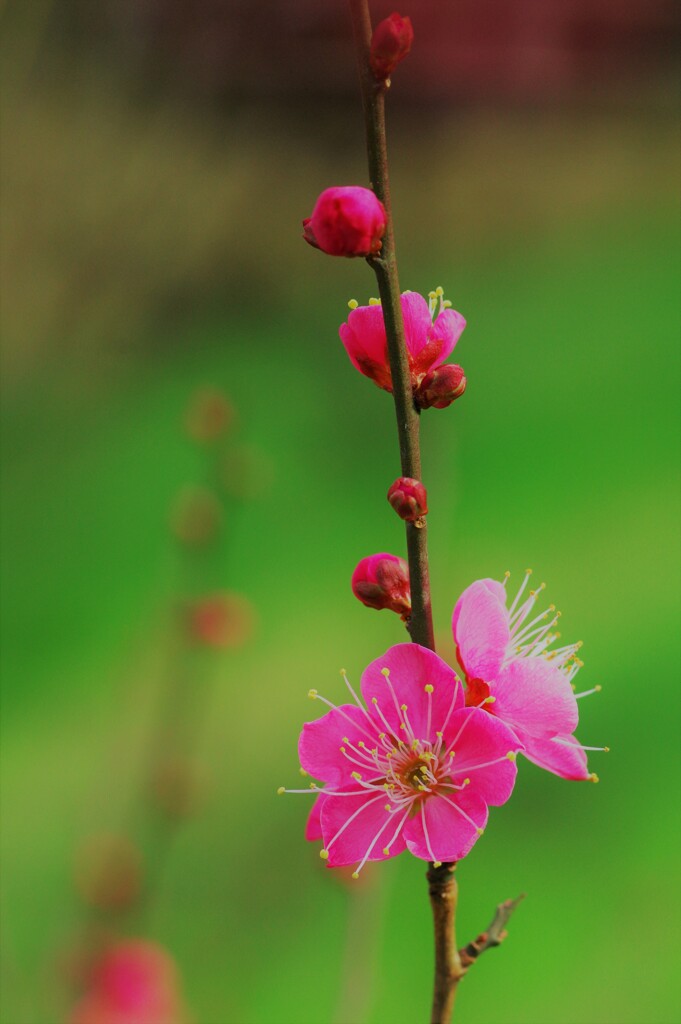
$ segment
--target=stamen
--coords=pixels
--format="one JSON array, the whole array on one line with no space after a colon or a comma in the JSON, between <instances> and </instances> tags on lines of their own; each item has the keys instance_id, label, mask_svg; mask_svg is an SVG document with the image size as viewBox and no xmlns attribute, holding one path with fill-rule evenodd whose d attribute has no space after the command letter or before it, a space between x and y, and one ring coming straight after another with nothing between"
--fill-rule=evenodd
<instances>
[{"instance_id":1,"label":"stamen","mask_svg":"<svg viewBox=\"0 0 681 1024\"><path fill-rule=\"evenodd\" d=\"M442 799L446 801L449 804L471 824L475 829L479 836L484 832L468 814L453 801L451 800L442 793Z\"/></svg>"},{"instance_id":2,"label":"stamen","mask_svg":"<svg viewBox=\"0 0 681 1024\"><path fill-rule=\"evenodd\" d=\"M356 299L352 299L348 301L348 307L352 310L356 309L357 308L359 304L357 300Z\"/></svg>"},{"instance_id":3,"label":"stamen","mask_svg":"<svg viewBox=\"0 0 681 1024\"><path fill-rule=\"evenodd\" d=\"M597 746L591 746L583 745L573 741L554 737L554 742L558 743L565 746L577 748L585 751L606 752L610 752L610 748L606 746L601 747Z\"/></svg>"},{"instance_id":4,"label":"stamen","mask_svg":"<svg viewBox=\"0 0 681 1024\"><path fill-rule=\"evenodd\" d=\"M425 803L421 803L421 816L427 850L431 861L435 861L436 859L433 852L426 824L425 809Z\"/></svg>"},{"instance_id":5,"label":"stamen","mask_svg":"<svg viewBox=\"0 0 681 1024\"><path fill-rule=\"evenodd\" d=\"M353 879L357 879L361 871L371 854L379 839L391 821L390 817L388 817L379 830L371 842L363 858L352 875ZM390 805L386 805L386 809L390 812Z\"/></svg>"},{"instance_id":6,"label":"stamen","mask_svg":"<svg viewBox=\"0 0 681 1024\"><path fill-rule=\"evenodd\" d=\"M601 692L602 688L600 684L592 688L592 689L575 694L575 699L580 699L587 696L597 693Z\"/></svg>"},{"instance_id":7,"label":"stamen","mask_svg":"<svg viewBox=\"0 0 681 1024\"><path fill-rule=\"evenodd\" d=\"M390 841L382 851L385 856L389 856L390 848L398 837L400 832L410 813L410 808L408 808L398 824L397 828Z\"/></svg>"},{"instance_id":8,"label":"stamen","mask_svg":"<svg viewBox=\"0 0 681 1024\"><path fill-rule=\"evenodd\" d=\"M515 598L509 610L509 620L513 615L518 603L524 591L532 571L531 569L527 569L525 577Z\"/></svg>"},{"instance_id":9,"label":"stamen","mask_svg":"<svg viewBox=\"0 0 681 1024\"><path fill-rule=\"evenodd\" d=\"M381 305L381 300L378 298L372 297L368 299L368 304L371 306Z\"/></svg>"},{"instance_id":10,"label":"stamen","mask_svg":"<svg viewBox=\"0 0 681 1024\"><path fill-rule=\"evenodd\" d=\"M365 802L347 819L329 842L326 848L328 850L353 821L365 810L380 800L384 798L380 793L379 795Z\"/></svg>"}]
</instances>

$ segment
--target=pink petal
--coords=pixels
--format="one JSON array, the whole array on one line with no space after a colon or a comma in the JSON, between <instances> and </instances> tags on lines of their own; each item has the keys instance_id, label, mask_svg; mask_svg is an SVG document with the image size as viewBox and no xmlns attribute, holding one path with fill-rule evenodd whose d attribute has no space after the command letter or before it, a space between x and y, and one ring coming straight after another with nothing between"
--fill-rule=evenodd
<instances>
[{"instance_id":1,"label":"pink petal","mask_svg":"<svg viewBox=\"0 0 681 1024\"><path fill-rule=\"evenodd\" d=\"M584 781L590 777L587 767L587 756L578 744L574 736L561 736L548 739L526 736L524 755L540 767L569 780Z\"/></svg>"},{"instance_id":2,"label":"pink petal","mask_svg":"<svg viewBox=\"0 0 681 1024\"><path fill-rule=\"evenodd\" d=\"M428 303L423 296L414 292L404 292L401 297L401 303L404 323L406 347L410 356L416 359L429 342L429 333L432 327L432 322Z\"/></svg>"},{"instance_id":3,"label":"pink petal","mask_svg":"<svg viewBox=\"0 0 681 1024\"><path fill-rule=\"evenodd\" d=\"M430 330L430 341L437 341L438 355L435 361L431 363L428 369L434 368L444 362L454 349L466 325L466 321L462 315L453 309L444 309L436 318Z\"/></svg>"},{"instance_id":4,"label":"pink petal","mask_svg":"<svg viewBox=\"0 0 681 1024\"><path fill-rule=\"evenodd\" d=\"M578 720L578 705L570 684L564 673L547 659L540 657L517 658L508 664L494 682L491 693L496 699L493 709L496 715L515 729L520 729L536 737L548 737L559 734L569 735L575 730Z\"/></svg>"},{"instance_id":5,"label":"pink petal","mask_svg":"<svg viewBox=\"0 0 681 1024\"><path fill-rule=\"evenodd\" d=\"M386 810L388 798L386 793L376 795L374 791L359 791L357 796L341 797L325 796L321 811L321 822L324 844L329 853L328 865L333 867L361 862L375 838L379 836L368 859L373 861L387 859L383 850L390 841L400 820L400 812L391 813ZM401 833L397 840L391 845L389 856L397 855L406 847ZM340 829L352 818L350 822L339 835Z\"/></svg>"},{"instance_id":6,"label":"pink petal","mask_svg":"<svg viewBox=\"0 0 681 1024\"><path fill-rule=\"evenodd\" d=\"M322 839L321 819L321 810L323 802L326 798L321 794L315 801L308 817L305 832L305 838L309 841L316 841Z\"/></svg>"},{"instance_id":7,"label":"pink petal","mask_svg":"<svg viewBox=\"0 0 681 1024\"><path fill-rule=\"evenodd\" d=\"M422 805L428 837L426 841L421 809L405 824L405 836L407 848L417 857L430 861L434 859L443 862L459 861L468 853L479 837L478 828L484 829L488 816L488 810L483 798L465 791L453 793L451 797L433 796L425 800ZM466 816L458 811L459 806Z\"/></svg>"},{"instance_id":8,"label":"pink petal","mask_svg":"<svg viewBox=\"0 0 681 1024\"><path fill-rule=\"evenodd\" d=\"M508 622L508 612L505 605L505 591L502 585L491 579L484 579L473 583L463 592L454 609L452 624L459 660L469 679L479 679L489 682L495 680L500 671L510 638Z\"/></svg>"},{"instance_id":9,"label":"pink petal","mask_svg":"<svg viewBox=\"0 0 681 1024\"><path fill-rule=\"evenodd\" d=\"M514 787L517 771L515 760L507 757L508 753L521 751L524 746L510 728L492 714L477 708L467 708L453 715L445 737L445 751L454 744L455 755L452 761L452 780L460 785L466 777L470 778L470 792L482 798L487 804L500 805L508 800ZM489 762L497 762L486 767L476 768Z\"/></svg>"},{"instance_id":10,"label":"pink petal","mask_svg":"<svg viewBox=\"0 0 681 1024\"><path fill-rule=\"evenodd\" d=\"M299 755L301 765L312 777L333 785L343 784L351 778L351 773L358 770L358 766L341 753L340 748L347 745L343 742L345 737L356 747L359 741L363 740L369 747L379 744L378 736L372 731L371 724L364 711L355 705L343 705L330 711L321 718L313 722L305 724L299 740Z\"/></svg>"},{"instance_id":11,"label":"pink petal","mask_svg":"<svg viewBox=\"0 0 681 1024\"><path fill-rule=\"evenodd\" d=\"M401 718L396 706L407 705L406 717L416 739L435 742L437 732L442 730L447 715L464 705L463 688L454 671L432 651L413 643L395 645L368 666L361 679L361 690L369 711L381 732L387 729L372 701L374 697L394 737L405 738L405 730L400 730ZM389 670L389 683L382 671L385 667ZM425 688L426 684L434 687L430 696Z\"/></svg>"},{"instance_id":12,"label":"pink petal","mask_svg":"<svg viewBox=\"0 0 681 1024\"><path fill-rule=\"evenodd\" d=\"M388 365L387 341L381 305L358 307L350 312L347 322L341 325L339 331L340 337L353 364L360 372L365 373L367 361L379 365Z\"/></svg>"}]
</instances>

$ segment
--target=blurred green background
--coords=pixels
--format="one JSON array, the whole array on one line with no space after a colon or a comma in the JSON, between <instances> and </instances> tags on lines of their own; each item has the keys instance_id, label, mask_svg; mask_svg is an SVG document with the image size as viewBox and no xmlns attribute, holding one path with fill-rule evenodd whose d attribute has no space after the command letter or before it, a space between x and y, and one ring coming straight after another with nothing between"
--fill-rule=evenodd
<instances>
[{"instance_id":1,"label":"blurred green background","mask_svg":"<svg viewBox=\"0 0 681 1024\"><path fill-rule=\"evenodd\" d=\"M367 870L355 888L324 866L303 837L306 797L276 798L277 785L297 785L296 736L309 715L308 687L341 701L341 665L356 682L368 661L405 636L396 617L363 609L352 597L348 580L358 558L381 549L403 554L403 530L384 497L399 468L391 399L353 371L336 335L351 296L365 302L376 287L363 261L330 260L301 243L300 221L327 184L366 181L361 115L343 3L322 24L312 5L229 4L214 34L216 4L169 5L186 17L139 27L128 5L5 4L3 190L2 870L3 1024L59 1024L73 999L68 964L82 937L86 913L74 890L74 858L88 836L128 833L158 876L149 905L115 922L125 932L158 940L176 957L195 1024L402 1024L427 1020L431 986L431 926L423 864L407 855ZM675 1024L679 1019L679 532L679 236L677 115L664 3L656 29L578 44L522 43L522 18L506 78L492 77L484 60L457 76L447 63L432 71L427 54L445 39L467 52L451 18L425 5L413 13L420 54L392 89L390 149L401 287L425 292L439 284L469 322L455 353L470 381L464 399L448 410L424 415L422 429L434 610L442 655L452 657L448 623L456 596L475 578L534 568L563 612L563 637L584 640L580 690L601 684L603 693L581 703L580 740L613 749L590 759L601 785L568 784L523 762L513 800L493 813L486 835L459 868L461 942L485 928L497 901L527 891L503 949L483 957L459 992L457 1018L464 1024ZM222 540L188 566L167 524L179 490L206 482L211 457L185 433L185 411L197 387L222 388L239 412L234 443L256 453L252 494L228 497ZM174 832L161 859L139 796L167 680L178 673L204 706L196 734L205 790L199 809ZM171 609L201 588L234 590L253 603L255 636L237 650L177 654Z\"/></svg>"}]
</instances>

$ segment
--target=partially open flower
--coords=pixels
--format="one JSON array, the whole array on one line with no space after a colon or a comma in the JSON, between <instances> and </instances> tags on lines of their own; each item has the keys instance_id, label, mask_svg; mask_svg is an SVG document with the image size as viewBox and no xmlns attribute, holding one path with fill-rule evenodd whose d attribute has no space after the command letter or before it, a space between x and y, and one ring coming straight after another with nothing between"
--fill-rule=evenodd
<instances>
[{"instance_id":1,"label":"partially open flower","mask_svg":"<svg viewBox=\"0 0 681 1024\"><path fill-rule=\"evenodd\" d=\"M419 387L427 374L443 364L455 347L466 325L465 317L451 308L451 303L445 300L442 287L429 294L428 301L421 295L413 292L403 292L401 302L412 390L417 398ZM367 306L359 306L354 300L350 303L351 311L346 322L339 329L340 337L352 363L362 374L370 378L383 389L392 393L392 381L383 313L379 300L371 300Z\"/></svg>"},{"instance_id":2,"label":"partially open flower","mask_svg":"<svg viewBox=\"0 0 681 1024\"><path fill-rule=\"evenodd\" d=\"M322 192L317 200L311 216L303 221L303 236L308 243L330 255L352 257L365 257L378 254L386 227L386 212L382 204L371 189L357 186L330 187Z\"/></svg>"},{"instance_id":3,"label":"partially open flower","mask_svg":"<svg viewBox=\"0 0 681 1024\"><path fill-rule=\"evenodd\" d=\"M362 559L354 570L351 583L353 592L360 601L367 606L378 610L387 608L397 613L405 620L411 612L411 598L408 565L403 559L388 553L378 553Z\"/></svg>"},{"instance_id":4,"label":"partially open flower","mask_svg":"<svg viewBox=\"0 0 681 1024\"><path fill-rule=\"evenodd\" d=\"M403 17L397 13L393 13L377 25L372 34L370 53L370 66L377 80L384 80L389 77L396 66L410 51L414 36L412 25L409 17Z\"/></svg>"},{"instance_id":5,"label":"partially open flower","mask_svg":"<svg viewBox=\"0 0 681 1024\"><path fill-rule=\"evenodd\" d=\"M575 696L571 683L582 664L577 655L582 643L553 646L561 635L555 629L560 614L553 605L536 615L532 613L545 584L525 593L530 574L529 569L516 596L507 609L506 574L503 583L490 579L477 580L463 592L454 609L452 624L458 660L466 675L468 705L480 707L509 726L524 746L523 755L540 766L566 779L598 781L587 769L587 751L608 749L582 746L573 734L578 722L578 698L597 691L599 687Z\"/></svg>"}]
</instances>

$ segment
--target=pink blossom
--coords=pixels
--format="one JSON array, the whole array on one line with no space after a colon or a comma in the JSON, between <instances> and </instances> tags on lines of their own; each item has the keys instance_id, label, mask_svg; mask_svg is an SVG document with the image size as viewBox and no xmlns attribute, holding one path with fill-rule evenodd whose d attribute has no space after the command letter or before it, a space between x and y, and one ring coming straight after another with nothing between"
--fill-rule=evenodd
<instances>
[{"instance_id":1,"label":"pink blossom","mask_svg":"<svg viewBox=\"0 0 681 1024\"><path fill-rule=\"evenodd\" d=\"M354 595L365 605L376 610L387 609L395 612L406 620L411 612L411 597L408 565L404 559L388 553L378 553L360 560L352 575L351 584Z\"/></svg>"},{"instance_id":2,"label":"pink blossom","mask_svg":"<svg viewBox=\"0 0 681 1024\"><path fill-rule=\"evenodd\" d=\"M352 257L365 257L378 254L386 227L386 213L382 203L370 189L357 186L329 187L321 193L314 207L311 217L303 221L303 236L308 243L330 255Z\"/></svg>"},{"instance_id":3,"label":"pink blossom","mask_svg":"<svg viewBox=\"0 0 681 1024\"><path fill-rule=\"evenodd\" d=\"M443 290L439 288L429 294L428 302L422 295L412 292L404 292L401 297L407 351L413 392L418 403L420 385L429 372L444 363L453 350L466 325L464 316L450 308L452 304L444 300ZM358 306L353 300L347 322L341 325L339 332L341 339L351 361L358 370L386 391L392 392L392 383L383 313L379 300L371 300L368 306Z\"/></svg>"},{"instance_id":4,"label":"pink blossom","mask_svg":"<svg viewBox=\"0 0 681 1024\"><path fill-rule=\"evenodd\" d=\"M355 878L367 861L385 860L407 849L418 858L435 862L456 861L465 856L482 833L488 820L488 805L502 805L511 795L516 775L515 755L523 746L507 726L476 708L466 708L462 685L455 672L432 651L410 642L392 647L365 670L360 683L366 709L345 676L345 681L355 703L337 707L311 690L311 697L323 700L331 709L321 719L305 725L298 744L302 770L325 783L321 790L314 782L309 790L291 791L319 793L307 823L306 838L324 840L321 856L331 867L357 863Z\"/></svg>"},{"instance_id":5,"label":"pink blossom","mask_svg":"<svg viewBox=\"0 0 681 1024\"><path fill-rule=\"evenodd\" d=\"M380 80L387 79L397 65L409 52L414 38L414 34L410 18L401 16L397 13L393 13L387 18L381 21L373 31L370 49L370 66L376 78Z\"/></svg>"},{"instance_id":6,"label":"pink blossom","mask_svg":"<svg viewBox=\"0 0 681 1024\"><path fill-rule=\"evenodd\" d=\"M181 1014L175 966L169 955L159 946L143 940L128 940L108 948L94 966L89 989L72 1012L69 1024L177 1024Z\"/></svg>"},{"instance_id":7,"label":"pink blossom","mask_svg":"<svg viewBox=\"0 0 681 1024\"><path fill-rule=\"evenodd\" d=\"M544 584L524 595L530 575L529 569L511 606L507 609L506 576L503 583L488 579L479 580L467 588L457 602L453 615L453 629L459 662L465 673L467 686L466 705L480 707L509 726L524 746L523 754L539 766L567 779L597 781L597 777L587 771L586 750L604 750L608 748L583 747L573 735L578 722L578 698L601 688L575 695L571 683L582 663L576 656L582 642L553 647L560 634L554 631L560 614L553 605L537 615L532 614Z\"/></svg>"}]
</instances>

